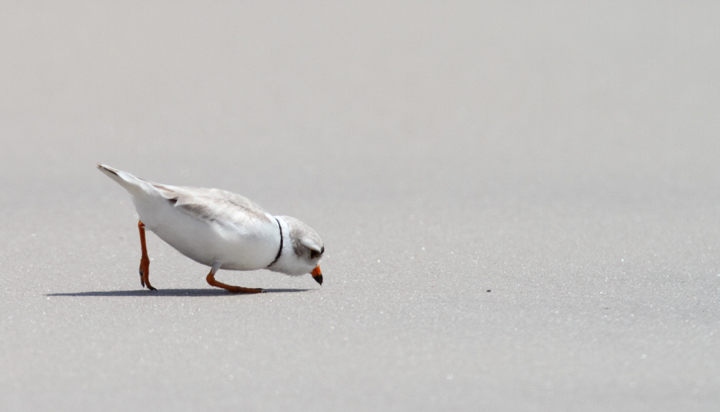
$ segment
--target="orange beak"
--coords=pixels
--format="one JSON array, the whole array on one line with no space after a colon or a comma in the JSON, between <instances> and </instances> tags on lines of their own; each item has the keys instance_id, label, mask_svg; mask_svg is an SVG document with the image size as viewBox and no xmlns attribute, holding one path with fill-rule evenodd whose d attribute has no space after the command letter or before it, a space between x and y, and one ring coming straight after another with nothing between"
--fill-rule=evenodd
<instances>
[{"instance_id":1,"label":"orange beak","mask_svg":"<svg viewBox=\"0 0 720 412\"><path fill-rule=\"evenodd\" d=\"M312 276L321 286L323 282L323 278L321 270L319 265L315 267L311 273Z\"/></svg>"}]
</instances>

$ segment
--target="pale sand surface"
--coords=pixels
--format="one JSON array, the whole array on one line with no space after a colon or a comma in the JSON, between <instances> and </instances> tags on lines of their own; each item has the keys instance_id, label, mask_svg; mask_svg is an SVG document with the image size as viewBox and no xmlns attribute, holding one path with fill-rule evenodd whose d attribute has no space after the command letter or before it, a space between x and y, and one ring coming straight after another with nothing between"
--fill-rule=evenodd
<instances>
[{"instance_id":1,"label":"pale sand surface","mask_svg":"<svg viewBox=\"0 0 720 412\"><path fill-rule=\"evenodd\" d=\"M203 2L143 2L110 6L89 2L0 6L0 411L57 410L248 410L719 411L720 405L720 24L718 2L616 2L582 6L572 2L463 4L362 2L208 5ZM317 229L326 244L325 285L269 272L219 272L219 281L275 291L255 296L233 296L205 284L207 268L188 260L150 234L151 280L159 292L142 291L137 273L139 246L134 210L126 192L94 168L99 161L163 183L218 187L245 194L272 213L296 216Z\"/></svg>"}]
</instances>

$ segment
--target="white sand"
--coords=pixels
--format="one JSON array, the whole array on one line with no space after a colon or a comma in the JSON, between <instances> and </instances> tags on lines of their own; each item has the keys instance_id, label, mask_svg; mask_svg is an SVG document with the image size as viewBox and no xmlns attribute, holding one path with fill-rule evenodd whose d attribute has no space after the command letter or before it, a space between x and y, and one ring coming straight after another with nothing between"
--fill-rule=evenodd
<instances>
[{"instance_id":1,"label":"white sand","mask_svg":"<svg viewBox=\"0 0 720 412\"><path fill-rule=\"evenodd\" d=\"M53 6L0 5L0 386L0 410L19 410L260 410L717 411L720 404L720 114L720 10L717 3L580 6L570 2L539 6L426 5L355 2L235 6L167 3L101 6L89 1ZM151 280L158 293L141 290L138 274L139 244L133 207L125 191L94 169L100 161L158 182L225 188L250 197L273 213L296 216L316 228L326 243L322 289L310 277L292 278L269 272L219 272L220 281L278 292L254 296L233 296L205 284L206 268L185 258L150 234Z\"/></svg>"}]
</instances>

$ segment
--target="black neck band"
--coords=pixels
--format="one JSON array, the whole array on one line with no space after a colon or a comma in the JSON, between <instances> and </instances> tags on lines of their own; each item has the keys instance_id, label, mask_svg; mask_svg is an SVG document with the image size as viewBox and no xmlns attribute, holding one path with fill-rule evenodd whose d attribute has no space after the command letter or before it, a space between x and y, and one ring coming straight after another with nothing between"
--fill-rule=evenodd
<instances>
[{"instance_id":1,"label":"black neck band","mask_svg":"<svg viewBox=\"0 0 720 412\"><path fill-rule=\"evenodd\" d=\"M267 266L268 268L274 265L279 259L281 255L283 247L283 234L281 225L278 219L276 217L275 219L278 225L280 233L280 244L279 249L275 258L271 263Z\"/></svg>"}]
</instances>

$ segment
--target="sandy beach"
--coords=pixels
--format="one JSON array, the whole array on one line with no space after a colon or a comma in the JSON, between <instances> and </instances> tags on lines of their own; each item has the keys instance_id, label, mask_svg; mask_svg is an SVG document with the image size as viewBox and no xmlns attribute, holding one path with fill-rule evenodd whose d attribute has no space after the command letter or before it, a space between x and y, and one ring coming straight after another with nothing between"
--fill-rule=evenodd
<instances>
[{"instance_id":1,"label":"sandy beach","mask_svg":"<svg viewBox=\"0 0 720 412\"><path fill-rule=\"evenodd\" d=\"M119 4L74 1L55 5L0 4L0 410L7 411L155 410L344 411L716 411L720 406L720 56L720 7L714 2L579 5L574 2L511 5L504 2L340 2L208 4L202 2ZM295 216L314 228L325 241L322 288L309 275L297 278L267 271L217 273L221 282L270 290L261 295L234 295L206 284L207 268L184 257L151 233L147 235L154 292L142 290L137 272L140 256L136 213L127 192L94 168L98 161L163 184L224 188L248 197L273 214Z\"/></svg>"}]
</instances>

